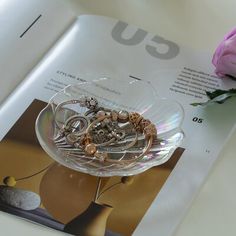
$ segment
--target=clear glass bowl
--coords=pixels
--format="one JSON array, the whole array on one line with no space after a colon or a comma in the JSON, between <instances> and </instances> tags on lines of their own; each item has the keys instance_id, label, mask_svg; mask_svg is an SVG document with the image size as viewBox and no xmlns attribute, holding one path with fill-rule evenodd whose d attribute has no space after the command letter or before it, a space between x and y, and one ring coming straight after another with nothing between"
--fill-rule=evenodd
<instances>
[{"instance_id":1,"label":"clear glass bowl","mask_svg":"<svg viewBox=\"0 0 236 236\"><path fill-rule=\"evenodd\" d=\"M48 104L40 113L36 121L36 131L37 137L42 147L54 160L63 165L74 170L97 176L127 176L140 173L154 166L162 164L170 158L174 151L181 143L184 137L184 133L181 129L181 125L184 115L182 107L176 102L171 100L159 98L150 83L139 81L125 81L102 78L92 82L86 82L69 86L56 94L51 98ZM125 110L129 112L139 112L145 119L149 119L157 127L157 137L148 153L142 158L128 163L123 161L131 158L135 155L139 155L146 144L144 137L140 137L138 143L128 150L120 150L119 148L111 146L103 147L101 149L108 152L110 156L116 160L120 158L121 162L113 163L99 160L96 158L92 159L79 151L75 152L72 148L63 148L59 147L55 140L58 135L60 128L67 119L73 115L78 114L84 114L86 108L76 104L68 104L55 113L55 110L59 103L76 99L84 95L96 98L103 107L109 108L115 110ZM120 147L125 144L121 142ZM57 124L55 126L55 119Z\"/></svg>"}]
</instances>

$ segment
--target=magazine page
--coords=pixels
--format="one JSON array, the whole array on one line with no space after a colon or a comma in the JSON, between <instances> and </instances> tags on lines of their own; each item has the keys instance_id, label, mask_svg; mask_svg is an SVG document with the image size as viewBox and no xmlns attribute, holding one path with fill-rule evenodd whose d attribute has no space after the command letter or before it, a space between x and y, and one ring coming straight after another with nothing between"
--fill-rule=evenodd
<instances>
[{"instance_id":1,"label":"magazine page","mask_svg":"<svg viewBox=\"0 0 236 236\"><path fill-rule=\"evenodd\" d=\"M130 81L147 81L155 88L159 96L174 100L182 105L185 115L182 127L186 136L183 143L173 154L169 161L164 164L150 169L136 176L130 185L124 186L120 185L108 191L102 196L101 201L113 207L106 225L106 235L159 235L168 236L172 234L187 210L222 148L234 125L236 114L233 108L233 102L227 101L219 113L217 104L207 107L194 107L189 104L196 102L202 102L206 100L205 90L212 91L219 88L224 89L235 86L236 82L228 80L223 81L215 76L211 64L211 55L207 53L197 52L188 49L160 36L149 33L144 30L117 20L105 17L84 15L77 20L31 73L26 78L19 88L11 95L0 111L1 130L0 135L0 151L2 155L0 159L1 179L14 182L14 179L19 179L11 191L22 196L30 195L28 199L24 201L24 207L16 205L2 197L0 206L1 210L59 230L64 231L68 222L80 215L90 206L97 184L97 177L72 170L54 162L43 150L39 144L35 132L35 121L40 111L45 107L52 96L66 86L105 77L113 80ZM101 186L102 191L120 181L120 176L103 179ZM0 197L6 187L2 183L0 190ZM132 98L137 94L130 94ZM230 112L231 116L226 115Z\"/></svg>"},{"instance_id":2,"label":"magazine page","mask_svg":"<svg viewBox=\"0 0 236 236\"><path fill-rule=\"evenodd\" d=\"M72 12L67 9L61 1L30 1L24 0L22 1L11 0L7 1L1 1L0 6L1 21L0 22L1 33L0 40L0 64L1 76L0 85L1 89L0 96L0 104L25 77L29 72L38 62L47 51L71 23L75 18Z\"/></svg>"}]
</instances>

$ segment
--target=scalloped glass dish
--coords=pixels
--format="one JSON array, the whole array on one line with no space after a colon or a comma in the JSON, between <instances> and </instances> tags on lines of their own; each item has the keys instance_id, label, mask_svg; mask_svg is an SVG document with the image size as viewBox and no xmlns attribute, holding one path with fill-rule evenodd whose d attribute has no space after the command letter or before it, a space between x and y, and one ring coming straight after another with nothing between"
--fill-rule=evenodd
<instances>
[{"instance_id":1,"label":"scalloped glass dish","mask_svg":"<svg viewBox=\"0 0 236 236\"><path fill-rule=\"evenodd\" d=\"M184 132L180 129L184 115L183 109L177 102L167 99L159 98L150 84L142 81L125 81L102 78L95 81L82 83L68 86L63 90L55 94L50 100L48 104L40 113L36 121L36 131L37 137L41 146L48 154L52 158L57 162L71 169L97 176L126 176L138 174L154 166L165 163L171 156L176 148L180 145L184 137ZM76 114L84 114L87 109L76 104L70 104L65 106L55 115L55 109L60 103L76 99L84 95L90 97L96 98L103 107L115 110L125 110L129 112L137 112L147 119L149 119L157 127L157 137L153 143L149 152L142 158L128 163L124 162L111 163L104 160L92 159L78 151L75 154L74 150L59 148L54 138L58 135L60 128L55 124L55 120L62 125L70 117ZM145 145L145 138L140 136L137 144L127 150L123 150L113 146L101 147L101 150L108 152L110 156L116 160L126 160L135 155L139 155L142 151ZM120 148L126 141L119 143Z\"/></svg>"}]
</instances>

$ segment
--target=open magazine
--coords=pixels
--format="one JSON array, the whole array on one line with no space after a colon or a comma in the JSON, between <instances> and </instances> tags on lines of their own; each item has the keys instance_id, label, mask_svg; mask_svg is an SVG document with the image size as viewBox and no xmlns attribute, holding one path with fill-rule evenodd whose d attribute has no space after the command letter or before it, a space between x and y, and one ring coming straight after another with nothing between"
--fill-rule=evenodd
<instances>
[{"instance_id":1,"label":"open magazine","mask_svg":"<svg viewBox=\"0 0 236 236\"><path fill-rule=\"evenodd\" d=\"M207 98L204 92L219 89L227 89L236 86L236 82L228 80L224 81L214 76L210 54L193 51L170 40L118 20L101 16L83 15L76 18L57 1L43 1L37 2L21 1L21 10L13 27L3 28L9 36L7 40L0 39L1 47L5 50L0 56L2 78L1 82L0 129L0 210L64 232L65 225L87 209L93 197L97 181L97 177L74 171L56 163L45 153L39 144L35 132L35 121L40 111L45 107L52 96L69 84L93 80L104 77L116 80L141 80L149 82L156 90L159 96L175 100L183 106L185 115L182 127L186 135L184 142L174 153L170 160L161 166L154 167L135 177L133 183L125 188L121 186L107 191L100 200L114 207L106 224L106 235L158 235L167 236L172 235L184 216L194 197L197 193L233 128L236 114L230 99L224 106L214 105L207 107L194 107L189 104L196 102L204 102ZM120 180L118 176L104 179L101 188L105 189ZM3 182L9 176L8 181L18 180L13 187L6 187ZM12 6L17 7L18 1L10 1L5 5L12 4L6 18L11 15ZM14 32L19 32L16 40Z\"/></svg>"}]
</instances>

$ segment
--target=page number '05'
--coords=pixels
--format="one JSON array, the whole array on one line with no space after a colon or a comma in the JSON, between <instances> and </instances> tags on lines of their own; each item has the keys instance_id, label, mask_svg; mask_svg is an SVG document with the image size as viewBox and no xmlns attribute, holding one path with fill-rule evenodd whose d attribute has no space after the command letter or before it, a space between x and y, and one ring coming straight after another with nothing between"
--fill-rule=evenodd
<instances>
[{"instance_id":1,"label":"page number '05'","mask_svg":"<svg viewBox=\"0 0 236 236\"><path fill-rule=\"evenodd\" d=\"M203 121L203 119L202 118L194 117L192 120L193 122L198 123L202 123Z\"/></svg>"}]
</instances>

